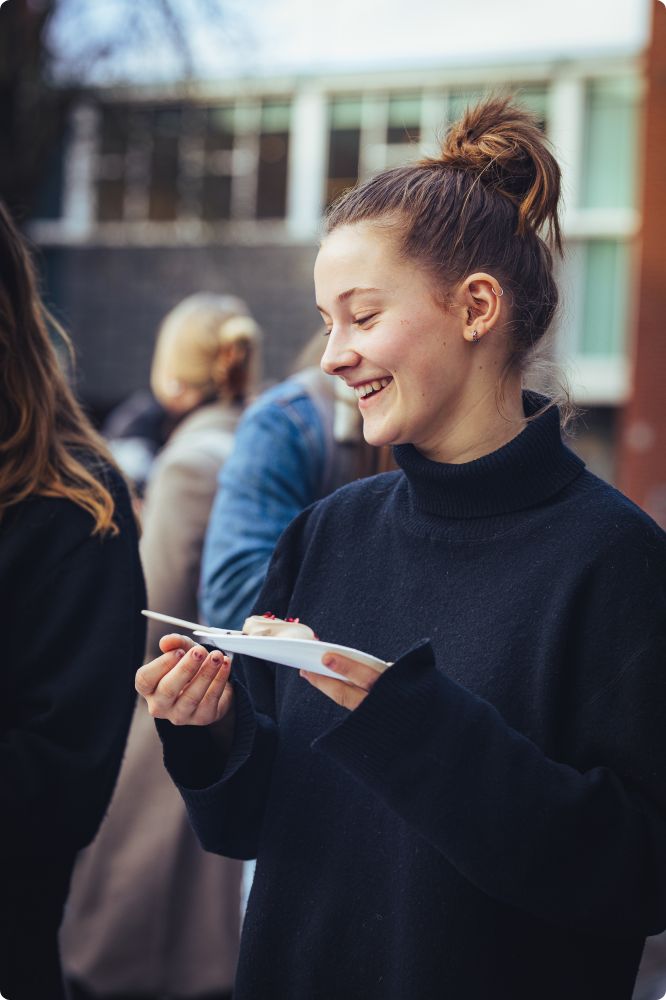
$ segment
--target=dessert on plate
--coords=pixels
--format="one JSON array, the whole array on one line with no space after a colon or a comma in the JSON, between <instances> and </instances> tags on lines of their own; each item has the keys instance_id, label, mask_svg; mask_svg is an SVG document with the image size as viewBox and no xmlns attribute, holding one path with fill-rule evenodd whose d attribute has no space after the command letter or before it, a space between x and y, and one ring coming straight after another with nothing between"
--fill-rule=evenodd
<instances>
[{"instance_id":1,"label":"dessert on plate","mask_svg":"<svg viewBox=\"0 0 666 1000\"><path fill-rule=\"evenodd\" d=\"M262 615L254 615L247 618L244 623L242 629L242 633L253 636L269 636L310 640L314 640L318 638L312 629L300 622L298 618L281 619L269 612Z\"/></svg>"}]
</instances>

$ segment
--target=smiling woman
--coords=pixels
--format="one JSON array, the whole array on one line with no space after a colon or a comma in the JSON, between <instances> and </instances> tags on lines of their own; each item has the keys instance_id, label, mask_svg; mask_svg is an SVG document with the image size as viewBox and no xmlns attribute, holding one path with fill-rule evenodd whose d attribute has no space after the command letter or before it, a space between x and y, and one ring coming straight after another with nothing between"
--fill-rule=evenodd
<instances>
[{"instance_id":1,"label":"smiling woman","mask_svg":"<svg viewBox=\"0 0 666 1000\"><path fill-rule=\"evenodd\" d=\"M186 801L192 822L207 849L259 861L246 917L235 996L240 1000L438 999L629 1000L645 936L666 927L666 731L662 719L666 688L666 536L645 514L589 472L562 443L556 403L527 390L523 377L534 348L547 334L557 301L549 242L559 248L559 169L535 120L509 101L491 100L471 109L448 131L439 157L381 174L342 196L330 211L315 271L316 298L329 334L322 367L355 388L368 442L392 445L400 470L356 482L306 510L289 526L278 544L257 608L306 622L322 640L322 659L340 679L241 657L228 683L226 666L172 635L162 655L138 671L137 686L158 718L167 767ZM325 655L327 642L353 647L391 664L380 676L349 655Z\"/></svg>"}]
</instances>

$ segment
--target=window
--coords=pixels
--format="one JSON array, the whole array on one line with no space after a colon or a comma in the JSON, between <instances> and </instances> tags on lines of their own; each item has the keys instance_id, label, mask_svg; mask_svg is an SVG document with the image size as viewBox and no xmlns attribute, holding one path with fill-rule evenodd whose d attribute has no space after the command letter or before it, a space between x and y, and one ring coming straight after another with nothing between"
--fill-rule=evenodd
<instances>
[{"instance_id":1,"label":"window","mask_svg":"<svg viewBox=\"0 0 666 1000\"><path fill-rule=\"evenodd\" d=\"M361 97L333 98L330 108L329 152L326 200L329 205L342 192L356 183L359 172L361 128Z\"/></svg>"},{"instance_id":2,"label":"window","mask_svg":"<svg viewBox=\"0 0 666 1000\"><path fill-rule=\"evenodd\" d=\"M592 238L567 240L564 261L557 261L557 280L562 302L557 314L557 336L556 345L558 357L568 371L572 391L577 402L594 405L615 404L625 398L629 388L629 369L627 363L627 338L630 314L630 242L621 239Z\"/></svg>"},{"instance_id":3,"label":"window","mask_svg":"<svg viewBox=\"0 0 666 1000\"><path fill-rule=\"evenodd\" d=\"M211 154L222 151L229 151L233 150L234 134L234 106L230 104L205 109L205 130L204 147L206 153Z\"/></svg>"},{"instance_id":4,"label":"window","mask_svg":"<svg viewBox=\"0 0 666 1000\"><path fill-rule=\"evenodd\" d=\"M449 94L447 114L446 117L449 122L453 122L457 120L464 114L466 110L488 95L488 92L481 88L474 90L470 89L458 90L451 90Z\"/></svg>"},{"instance_id":5,"label":"window","mask_svg":"<svg viewBox=\"0 0 666 1000\"><path fill-rule=\"evenodd\" d=\"M264 102L261 113L261 123L259 139L259 150L256 219L283 218L286 213L288 166L290 107L288 102Z\"/></svg>"},{"instance_id":6,"label":"window","mask_svg":"<svg viewBox=\"0 0 666 1000\"><path fill-rule=\"evenodd\" d=\"M420 141L421 101L420 94L406 95L389 97L386 141L388 145L407 145L416 144Z\"/></svg>"},{"instance_id":7,"label":"window","mask_svg":"<svg viewBox=\"0 0 666 1000\"><path fill-rule=\"evenodd\" d=\"M207 221L227 220L231 218L231 201L234 136L234 105L229 104L203 109L203 170L201 180L200 211L202 218Z\"/></svg>"},{"instance_id":8,"label":"window","mask_svg":"<svg viewBox=\"0 0 666 1000\"><path fill-rule=\"evenodd\" d=\"M149 169L150 173L148 207L148 216L151 221L174 221L179 215L179 141L182 125L181 108L158 108L152 114L151 128L152 144Z\"/></svg>"},{"instance_id":9,"label":"window","mask_svg":"<svg viewBox=\"0 0 666 1000\"><path fill-rule=\"evenodd\" d=\"M585 246L585 286L581 334L578 352L583 355L623 356L626 348L625 337L629 315L628 305L629 281L629 251L626 243L615 240L589 240Z\"/></svg>"},{"instance_id":10,"label":"window","mask_svg":"<svg viewBox=\"0 0 666 1000\"><path fill-rule=\"evenodd\" d=\"M126 188L126 160L128 137L129 113L127 106L103 106L101 113L97 186L97 219L103 222L123 219Z\"/></svg>"},{"instance_id":11,"label":"window","mask_svg":"<svg viewBox=\"0 0 666 1000\"><path fill-rule=\"evenodd\" d=\"M637 163L639 82L635 77L591 80L586 87L582 188L582 205L586 208L633 208L636 204L636 169Z\"/></svg>"},{"instance_id":12,"label":"window","mask_svg":"<svg viewBox=\"0 0 666 1000\"><path fill-rule=\"evenodd\" d=\"M513 84L509 83L504 85L497 92L499 96L510 96L535 114L541 127L547 131L547 118L548 96L546 86L534 84ZM447 118L451 122L461 117L466 110L480 101L493 95L493 87L486 88L480 87L476 89L452 90L449 95Z\"/></svg>"},{"instance_id":13,"label":"window","mask_svg":"<svg viewBox=\"0 0 666 1000\"><path fill-rule=\"evenodd\" d=\"M112 105L103 107L100 131L100 152L104 155L116 155L124 158L127 149L129 109L125 106Z\"/></svg>"},{"instance_id":14,"label":"window","mask_svg":"<svg viewBox=\"0 0 666 1000\"><path fill-rule=\"evenodd\" d=\"M97 218L99 222L148 220L157 223L172 223L179 220L215 222L237 218L276 219L286 215L291 104L287 99L258 102L250 101L212 105L182 104L105 106L101 112L96 174Z\"/></svg>"}]
</instances>

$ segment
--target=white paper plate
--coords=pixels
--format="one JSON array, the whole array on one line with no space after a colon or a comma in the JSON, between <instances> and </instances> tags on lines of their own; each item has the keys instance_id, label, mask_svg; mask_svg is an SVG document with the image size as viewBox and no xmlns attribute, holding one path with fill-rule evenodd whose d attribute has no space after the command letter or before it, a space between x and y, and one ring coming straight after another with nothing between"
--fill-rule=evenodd
<instances>
[{"instance_id":1,"label":"white paper plate","mask_svg":"<svg viewBox=\"0 0 666 1000\"><path fill-rule=\"evenodd\" d=\"M381 673L389 666L386 662L367 653L353 648L317 640L299 639L288 637L238 635L222 635L218 632L206 631L202 629L195 632L197 636L227 652L244 654L297 669L302 669L339 680L343 680L342 676L323 665L321 659L328 652L349 657L369 666Z\"/></svg>"}]
</instances>

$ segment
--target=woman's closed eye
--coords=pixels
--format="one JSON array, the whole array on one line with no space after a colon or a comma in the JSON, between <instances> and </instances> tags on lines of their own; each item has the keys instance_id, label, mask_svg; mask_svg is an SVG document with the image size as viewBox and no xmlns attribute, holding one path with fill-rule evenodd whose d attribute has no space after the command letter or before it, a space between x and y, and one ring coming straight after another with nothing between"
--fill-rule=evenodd
<instances>
[{"instance_id":1,"label":"woman's closed eye","mask_svg":"<svg viewBox=\"0 0 666 1000\"><path fill-rule=\"evenodd\" d=\"M351 324L361 327L365 326L378 316L378 313L372 313L353 319ZM331 334L333 326L327 325L323 332L323 336L327 337Z\"/></svg>"},{"instance_id":2,"label":"woman's closed eye","mask_svg":"<svg viewBox=\"0 0 666 1000\"><path fill-rule=\"evenodd\" d=\"M364 326L376 317L378 313L374 313L359 317L353 320L354 325L360 326Z\"/></svg>"}]
</instances>

